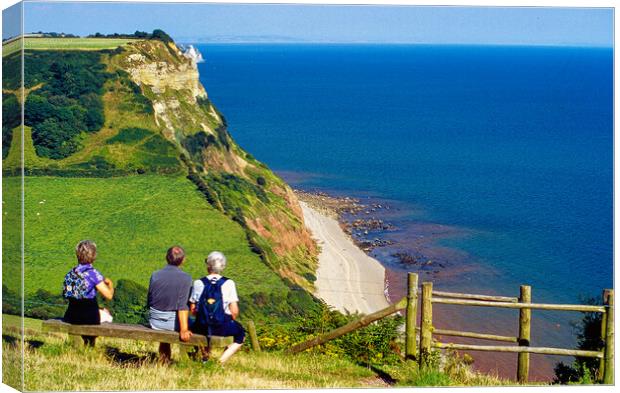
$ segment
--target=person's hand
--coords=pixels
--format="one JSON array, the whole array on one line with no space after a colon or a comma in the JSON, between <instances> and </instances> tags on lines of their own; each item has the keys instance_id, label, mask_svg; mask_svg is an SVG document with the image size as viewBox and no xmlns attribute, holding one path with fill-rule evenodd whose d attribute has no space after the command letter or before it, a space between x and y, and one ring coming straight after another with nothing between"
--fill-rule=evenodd
<instances>
[{"instance_id":1,"label":"person's hand","mask_svg":"<svg viewBox=\"0 0 620 393\"><path fill-rule=\"evenodd\" d=\"M192 332L189 330L184 330L179 333L180 339L181 341L185 342L189 342L192 336Z\"/></svg>"},{"instance_id":2,"label":"person's hand","mask_svg":"<svg viewBox=\"0 0 620 393\"><path fill-rule=\"evenodd\" d=\"M104 282L108 287L113 288L113 282L108 278L104 278Z\"/></svg>"}]
</instances>

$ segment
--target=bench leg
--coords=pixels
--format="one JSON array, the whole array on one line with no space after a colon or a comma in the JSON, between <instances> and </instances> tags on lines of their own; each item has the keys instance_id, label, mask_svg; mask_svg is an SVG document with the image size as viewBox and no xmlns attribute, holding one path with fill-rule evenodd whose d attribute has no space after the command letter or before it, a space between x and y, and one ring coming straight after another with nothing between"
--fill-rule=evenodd
<instances>
[{"instance_id":1,"label":"bench leg","mask_svg":"<svg viewBox=\"0 0 620 393\"><path fill-rule=\"evenodd\" d=\"M85 346L92 347L96 346L95 345L96 339L98 337L94 336L81 336Z\"/></svg>"},{"instance_id":2,"label":"bench leg","mask_svg":"<svg viewBox=\"0 0 620 393\"><path fill-rule=\"evenodd\" d=\"M69 334L69 339L72 345L76 348L82 348L83 346L94 347L95 345L96 340L97 336L84 336Z\"/></svg>"},{"instance_id":3,"label":"bench leg","mask_svg":"<svg viewBox=\"0 0 620 393\"><path fill-rule=\"evenodd\" d=\"M187 356L187 358L191 359L196 358L196 357L200 352L200 350L198 346L185 345L179 344L179 350L181 357Z\"/></svg>"},{"instance_id":4,"label":"bench leg","mask_svg":"<svg viewBox=\"0 0 620 393\"><path fill-rule=\"evenodd\" d=\"M160 343L159 346L159 361L165 364L170 363L171 359L171 345L168 343Z\"/></svg>"}]
</instances>

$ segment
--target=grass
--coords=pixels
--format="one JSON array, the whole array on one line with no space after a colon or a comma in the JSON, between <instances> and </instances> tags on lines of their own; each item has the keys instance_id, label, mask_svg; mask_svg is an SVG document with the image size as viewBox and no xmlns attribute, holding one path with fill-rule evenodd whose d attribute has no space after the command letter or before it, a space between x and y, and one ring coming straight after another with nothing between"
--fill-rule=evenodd
<instances>
[{"instance_id":1,"label":"grass","mask_svg":"<svg viewBox=\"0 0 620 393\"><path fill-rule=\"evenodd\" d=\"M37 156L32 139L32 132L31 127L25 126L23 127L24 137L24 147L23 151L24 157L24 161L27 166L32 166L43 167L54 163L54 160L48 158ZM21 137L22 127L18 126L13 131L12 136L13 136L11 145L7 156L3 161L3 167L7 168L12 167L19 167L21 164Z\"/></svg>"},{"instance_id":2,"label":"grass","mask_svg":"<svg viewBox=\"0 0 620 393\"><path fill-rule=\"evenodd\" d=\"M305 354L296 356L265 352L259 353L251 352L246 348L232 358L224 369L211 363L206 365L189 359L183 359L173 348L173 365L163 366L156 362L157 344L107 338L100 338L94 349L73 349L62 334L45 334L35 330L27 330L25 338L26 346L24 361L25 371L25 390L36 391L62 390L67 391L114 390L233 389L367 387L386 386L371 370L343 360L319 355ZM19 386L21 343L16 333L6 333L3 337L3 381L13 386ZM7 318L3 315L3 324L11 330L11 324L18 326L19 318ZM35 320L25 319L28 325L35 324Z\"/></svg>"},{"instance_id":3,"label":"grass","mask_svg":"<svg viewBox=\"0 0 620 393\"><path fill-rule=\"evenodd\" d=\"M63 334L55 333L43 334L39 328L41 322L25 317L25 390L45 391L140 390L167 390L276 389L433 386L506 386L512 383L492 376L475 373L457 357L449 356L442 371L435 369L419 370L415 362L400 362L390 365L375 367L362 366L341 358L313 353L287 355L280 352L252 352L247 345L222 368L212 363L205 364L182 357L177 349L173 347L173 363L169 366L162 366L156 360L157 344L109 338L99 338L94 349L84 348L76 349L70 346ZM13 386L19 386L21 346L18 331L20 318L3 315L3 382Z\"/></svg>"},{"instance_id":4,"label":"grass","mask_svg":"<svg viewBox=\"0 0 620 393\"><path fill-rule=\"evenodd\" d=\"M21 321L23 319L19 316L6 314L2 314L2 323L3 329L6 327L13 328L13 329L21 327ZM30 318L23 318L24 322L24 328L39 331L41 330L41 320Z\"/></svg>"},{"instance_id":5,"label":"grass","mask_svg":"<svg viewBox=\"0 0 620 393\"><path fill-rule=\"evenodd\" d=\"M32 37L24 39L24 50L93 50L114 49L130 42L137 41L134 39L100 38L41 38ZM3 56L19 51L23 42L20 40L16 40L3 45Z\"/></svg>"},{"instance_id":6,"label":"grass","mask_svg":"<svg viewBox=\"0 0 620 393\"><path fill-rule=\"evenodd\" d=\"M168 247L175 244L183 246L187 253L187 261L183 269L197 279L205 274L204 259L212 250L220 250L228 256L229 266L225 273L237 282L240 295L249 295L255 292L284 292L288 289L277 276L262 263L259 257L250 250L241 227L211 207L188 180L182 177L170 177L145 175L114 178L82 178L26 177L25 216L26 237L25 242L25 293L31 293L41 288L58 294L65 273L75 264L74 246L82 239L92 239L98 244L98 258L94 266L112 280L129 279L147 287L151 272L165 265L165 252ZM3 235L8 246L3 256L4 283L14 290L19 290L19 280L10 280L6 278L19 276L19 247L8 228L16 228L20 212L16 209L20 178L5 177L3 183L6 191L3 220Z\"/></svg>"}]
</instances>

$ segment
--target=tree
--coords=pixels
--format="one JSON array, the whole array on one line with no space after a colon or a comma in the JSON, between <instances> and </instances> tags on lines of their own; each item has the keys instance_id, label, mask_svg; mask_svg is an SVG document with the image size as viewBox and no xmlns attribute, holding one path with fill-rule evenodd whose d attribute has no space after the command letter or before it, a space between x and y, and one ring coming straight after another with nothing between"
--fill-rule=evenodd
<instances>
[{"instance_id":1,"label":"tree","mask_svg":"<svg viewBox=\"0 0 620 393\"><path fill-rule=\"evenodd\" d=\"M55 115L55 110L53 106L49 102L47 98L32 93L27 96L24 111L24 117L25 125L30 126L40 123L49 118Z\"/></svg>"},{"instance_id":2,"label":"tree","mask_svg":"<svg viewBox=\"0 0 620 393\"><path fill-rule=\"evenodd\" d=\"M155 29L152 33L152 38L155 39L163 41L164 43L173 42L172 38L166 33L163 30L159 29Z\"/></svg>"}]
</instances>

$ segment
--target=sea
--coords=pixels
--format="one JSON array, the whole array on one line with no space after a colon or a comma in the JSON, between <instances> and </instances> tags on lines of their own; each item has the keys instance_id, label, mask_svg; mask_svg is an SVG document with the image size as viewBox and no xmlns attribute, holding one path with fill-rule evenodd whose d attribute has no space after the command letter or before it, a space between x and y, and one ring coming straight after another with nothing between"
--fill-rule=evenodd
<instances>
[{"instance_id":1,"label":"sea","mask_svg":"<svg viewBox=\"0 0 620 393\"><path fill-rule=\"evenodd\" d=\"M419 272L421 281L432 281L438 290L518 297L520 285L531 285L534 303L582 303L613 286L613 49L597 47L334 44L196 44L205 61L199 64L200 79L214 104L225 114L231 135L246 150L265 163L295 188L357 198L372 207L360 214L390 223L390 230L355 234L361 238L390 240L390 244L370 251L387 268L386 283L392 301L404 294L407 271ZM517 335L518 311L436 305L435 327L509 335ZM576 327L582 314L533 310L532 345L569 348L577 346ZM516 354L473 353L476 368L510 378L515 376ZM531 380L551 380L556 362L572 363L573 358L532 355ZM405 254L413 256L407 264L396 256ZM467 342L444 336L441 341ZM487 345L494 342L468 341Z\"/></svg>"}]
</instances>

